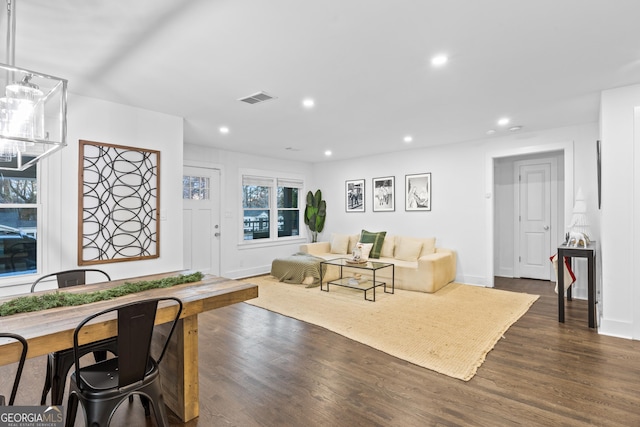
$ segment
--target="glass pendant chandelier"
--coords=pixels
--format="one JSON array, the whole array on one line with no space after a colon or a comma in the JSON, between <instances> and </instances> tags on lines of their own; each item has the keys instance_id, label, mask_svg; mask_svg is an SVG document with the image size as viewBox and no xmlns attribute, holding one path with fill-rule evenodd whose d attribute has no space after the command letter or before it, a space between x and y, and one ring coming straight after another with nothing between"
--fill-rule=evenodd
<instances>
[{"instance_id":1,"label":"glass pendant chandelier","mask_svg":"<svg viewBox=\"0 0 640 427\"><path fill-rule=\"evenodd\" d=\"M7 0L7 64L0 64L0 170L24 170L38 162L42 158L66 146L67 81L53 76L15 67L15 18L16 0Z\"/></svg>"}]
</instances>

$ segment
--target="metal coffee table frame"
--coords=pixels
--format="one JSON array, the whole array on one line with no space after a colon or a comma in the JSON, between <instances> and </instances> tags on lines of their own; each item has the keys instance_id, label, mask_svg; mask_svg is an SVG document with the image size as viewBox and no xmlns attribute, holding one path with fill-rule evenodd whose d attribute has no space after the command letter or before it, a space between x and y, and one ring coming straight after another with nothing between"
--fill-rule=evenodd
<instances>
[{"instance_id":1,"label":"metal coffee table frame","mask_svg":"<svg viewBox=\"0 0 640 427\"><path fill-rule=\"evenodd\" d=\"M329 292L329 285L336 285L364 291L364 299L368 301L375 302L376 298L376 287L383 287L384 293L394 294L395 290L395 265L392 263L387 263L374 261L370 261L361 264L349 263L347 258L338 258L321 262L320 277L320 287L321 291ZM344 268L357 269L366 270L372 272L372 279L365 282L353 283L352 277L344 277L343 273ZM340 268L340 277L332 281L328 281L325 285L323 282L323 264L337 266ZM391 285L390 283L391 292L387 291L387 281L376 281L376 271L385 268L392 268ZM372 290L372 299L367 298L367 292Z\"/></svg>"}]
</instances>

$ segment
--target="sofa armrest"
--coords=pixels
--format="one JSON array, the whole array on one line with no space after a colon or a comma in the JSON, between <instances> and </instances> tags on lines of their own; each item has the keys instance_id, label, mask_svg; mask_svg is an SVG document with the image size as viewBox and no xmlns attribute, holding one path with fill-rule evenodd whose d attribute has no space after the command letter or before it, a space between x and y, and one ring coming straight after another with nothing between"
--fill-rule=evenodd
<instances>
[{"instance_id":1,"label":"sofa armrest","mask_svg":"<svg viewBox=\"0 0 640 427\"><path fill-rule=\"evenodd\" d=\"M316 242L310 243L300 245L300 252L307 253L313 255L325 254L330 252L331 246L330 242Z\"/></svg>"},{"instance_id":2,"label":"sofa armrest","mask_svg":"<svg viewBox=\"0 0 640 427\"><path fill-rule=\"evenodd\" d=\"M436 252L432 254L421 256L418 260L418 268L425 276L430 289L426 292L435 292L449 283L455 280L456 274L456 256L454 251L443 248L436 248Z\"/></svg>"}]
</instances>

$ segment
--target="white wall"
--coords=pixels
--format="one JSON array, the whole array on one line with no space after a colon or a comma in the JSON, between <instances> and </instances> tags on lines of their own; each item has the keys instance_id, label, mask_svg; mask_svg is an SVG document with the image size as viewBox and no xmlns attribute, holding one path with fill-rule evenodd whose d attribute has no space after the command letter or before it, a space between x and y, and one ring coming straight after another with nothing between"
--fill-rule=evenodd
<instances>
[{"instance_id":1,"label":"white wall","mask_svg":"<svg viewBox=\"0 0 640 427\"><path fill-rule=\"evenodd\" d=\"M570 174L574 177L573 186L583 188L592 222L597 223L595 163L595 146L598 135L596 123L532 133L522 133L464 143L403 151L342 161L314 163L317 186L322 189L328 207L326 225L321 237L327 241L332 233L353 233L365 229L373 231L385 230L395 235L436 236L436 246L453 248L458 254L457 280L466 283L491 286L493 282L493 245L487 246L487 242L493 242L493 219L488 217L487 204L493 204L493 165L487 170L487 158L522 155L528 152L556 151L565 146L572 146ZM432 210L428 212L405 212L404 207L405 174L432 172ZM372 212L372 177L396 176L396 212ZM366 211L362 213L346 213L344 195L345 180L366 179ZM599 227L594 223L594 237L598 237ZM565 228L570 218L570 210L565 215ZM573 191L570 191L568 204L572 206ZM487 186L487 178L491 178L491 184Z\"/></svg>"},{"instance_id":2,"label":"white wall","mask_svg":"<svg viewBox=\"0 0 640 427\"><path fill-rule=\"evenodd\" d=\"M640 168L640 151L637 147L640 142L640 118L634 118L634 111L640 104L640 85L636 85L602 92L601 104L602 174L602 232L601 251L603 294L604 307L600 330L606 334L640 339L640 272L638 268L638 256L640 256L640 185L638 172Z\"/></svg>"},{"instance_id":3,"label":"white wall","mask_svg":"<svg viewBox=\"0 0 640 427\"><path fill-rule=\"evenodd\" d=\"M247 244L242 241L242 229L243 221L242 212L241 169L261 170L271 173L277 172L282 177L293 177L301 179L307 184L311 184L313 180L310 163L297 162L267 158L195 145L186 143L184 147L184 160L213 165L221 170L221 182L220 207L221 217L220 232L221 245L220 276L238 278L266 273L270 271L272 260L277 257L288 256L298 251L301 243L308 241L306 227L302 221L300 225L302 235L282 242L253 243ZM306 186L299 201L301 210L304 211L306 192L310 190L315 191L316 187Z\"/></svg>"},{"instance_id":4,"label":"white wall","mask_svg":"<svg viewBox=\"0 0 640 427\"><path fill-rule=\"evenodd\" d=\"M41 274L77 267L78 203L79 140L85 140L160 150L160 167L161 209L165 210L167 220L160 223L160 259L102 264L94 266L106 271L115 279L160 272L180 270L182 266L182 249L181 168L172 167L173 164L182 164L182 146L183 122L181 118L90 98L70 94L68 102L68 146L42 161L40 186L41 218L44 229L39 238L42 249L39 253ZM5 289L6 293L27 292L36 276L4 281L1 285L14 285Z\"/></svg>"}]
</instances>

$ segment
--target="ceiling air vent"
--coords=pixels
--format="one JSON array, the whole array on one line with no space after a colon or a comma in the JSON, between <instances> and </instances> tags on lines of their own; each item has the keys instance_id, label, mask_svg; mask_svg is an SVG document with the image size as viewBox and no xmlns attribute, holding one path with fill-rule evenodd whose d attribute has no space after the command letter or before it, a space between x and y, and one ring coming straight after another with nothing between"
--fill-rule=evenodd
<instances>
[{"instance_id":1,"label":"ceiling air vent","mask_svg":"<svg viewBox=\"0 0 640 427\"><path fill-rule=\"evenodd\" d=\"M256 93L246 97L238 99L240 101L245 102L249 104L254 104L267 101L276 98L266 93L261 91L261 92Z\"/></svg>"}]
</instances>

